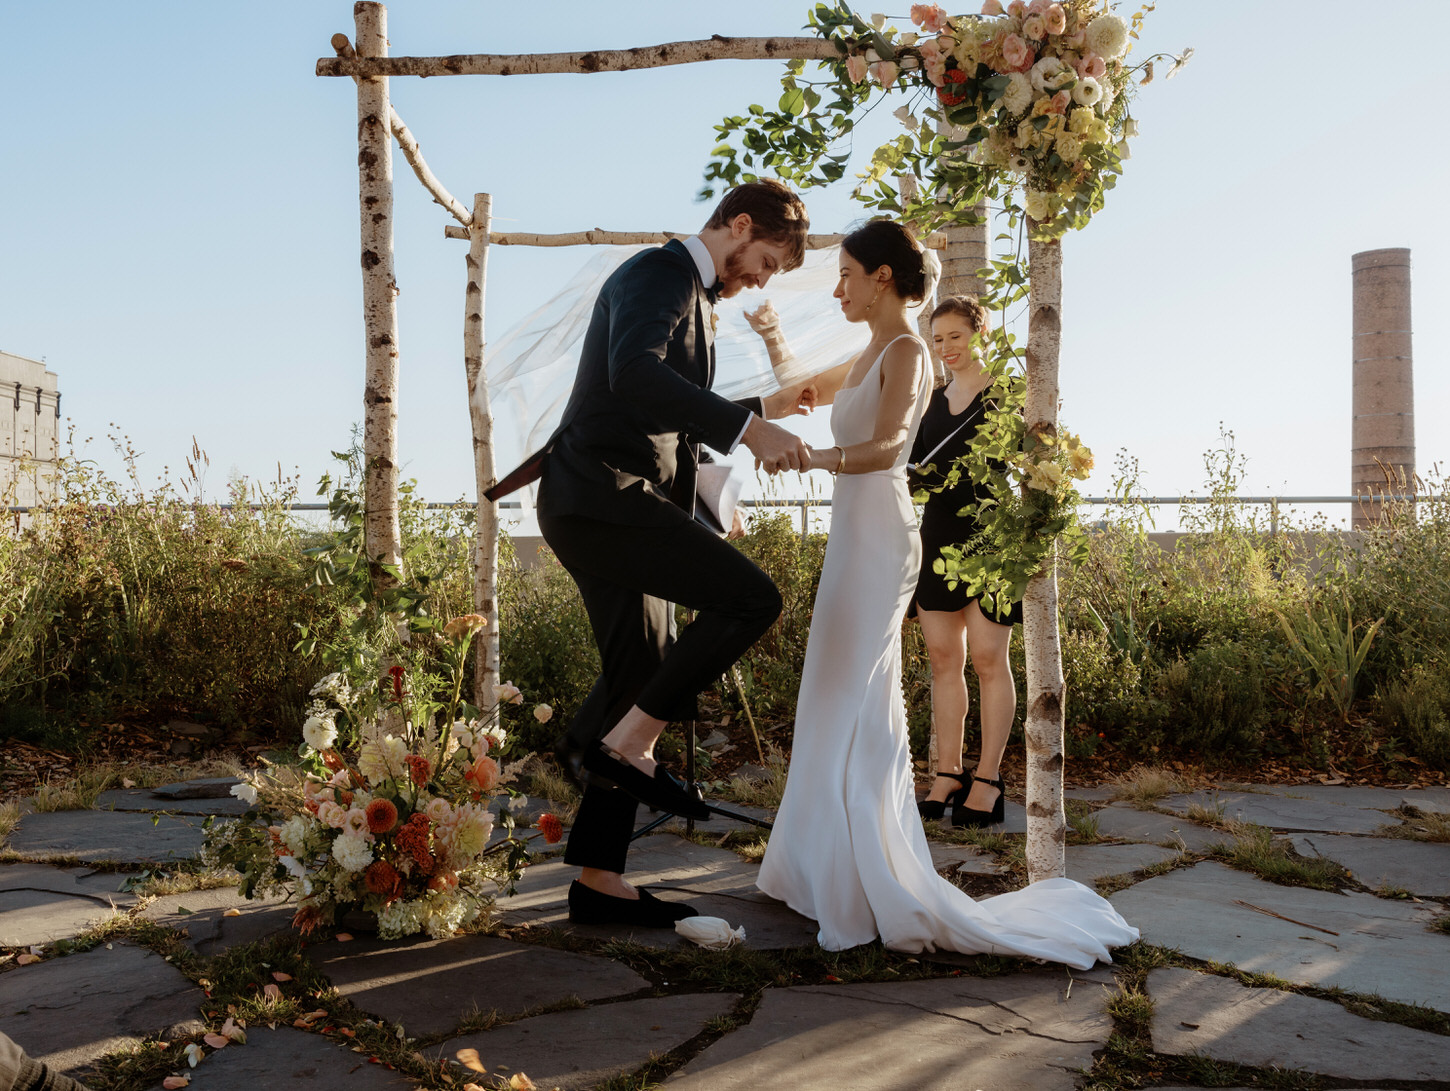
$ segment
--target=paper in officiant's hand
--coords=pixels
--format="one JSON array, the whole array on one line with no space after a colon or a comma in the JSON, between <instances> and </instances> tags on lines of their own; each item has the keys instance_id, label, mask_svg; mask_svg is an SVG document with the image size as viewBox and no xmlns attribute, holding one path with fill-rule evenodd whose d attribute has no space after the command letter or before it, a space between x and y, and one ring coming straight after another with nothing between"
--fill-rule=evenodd
<instances>
[{"instance_id":1,"label":"paper in officiant's hand","mask_svg":"<svg viewBox=\"0 0 1450 1091\"><path fill-rule=\"evenodd\" d=\"M745 940L745 927L732 928L724 919L706 916L693 916L676 921L675 926L677 933L699 946L713 950L724 950Z\"/></svg>"}]
</instances>

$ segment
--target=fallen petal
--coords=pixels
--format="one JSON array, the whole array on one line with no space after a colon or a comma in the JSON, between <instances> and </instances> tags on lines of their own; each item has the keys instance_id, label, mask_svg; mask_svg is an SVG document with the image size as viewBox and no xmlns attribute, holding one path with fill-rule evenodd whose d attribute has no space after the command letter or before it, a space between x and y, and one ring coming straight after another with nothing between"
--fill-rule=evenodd
<instances>
[{"instance_id":1,"label":"fallen petal","mask_svg":"<svg viewBox=\"0 0 1450 1091\"><path fill-rule=\"evenodd\" d=\"M487 1068L482 1064L477 1050L472 1048L464 1048L458 1050L455 1055L458 1061L466 1067L476 1072L487 1073Z\"/></svg>"},{"instance_id":2,"label":"fallen petal","mask_svg":"<svg viewBox=\"0 0 1450 1091\"><path fill-rule=\"evenodd\" d=\"M339 942L348 942L352 941L354 937L348 933L340 933L335 934L334 939Z\"/></svg>"},{"instance_id":3,"label":"fallen petal","mask_svg":"<svg viewBox=\"0 0 1450 1091\"><path fill-rule=\"evenodd\" d=\"M40 957L36 955L28 953L23 953L16 958L17 964L22 966L43 961Z\"/></svg>"},{"instance_id":4,"label":"fallen petal","mask_svg":"<svg viewBox=\"0 0 1450 1091\"><path fill-rule=\"evenodd\" d=\"M162 1086L167 1091L176 1091L189 1085L190 1079L188 1076L180 1076L174 1075L166 1077L163 1081Z\"/></svg>"},{"instance_id":5,"label":"fallen petal","mask_svg":"<svg viewBox=\"0 0 1450 1091\"><path fill-rule=\"evenodd\" d=\"M209 1033L204 1036L203 1041L208 1045L215 1049L219 1049L223 1048L229 1044L230 1039L220 1034L214 1033Z\"/></svg>"},{"instance_id":6,"label":"fallen petal","mask_svg":"<svg viewBox=\"0 0 1450 1091\"><path fill-rule=\"evenodd\" d=\"M282 992L278 985L274 984L267 984L263 989L263 994L270 1000L275 1002L282 1000Z\"/></svg>"},{"instance_id":7,"label":"fallen petal","mask_svg":"<svg viewBox=\"0 0 1450 1091\"><path fill-rule=\"evenodd\" d=\"M223 917L235 917L241 915L241 911L236 908L229 908L223 913Z\"/></svg>"},{"instance_id":8,"label":"fallen petal","mask_svg":"<svg viewBox=\"0 0 1450 1091\"><path fill-rule=\"evenodd\" d=\"M293 980L292 975L279 971L275 971L271 974L275 982L285 982Z\"/></svg>"}]
</instances>

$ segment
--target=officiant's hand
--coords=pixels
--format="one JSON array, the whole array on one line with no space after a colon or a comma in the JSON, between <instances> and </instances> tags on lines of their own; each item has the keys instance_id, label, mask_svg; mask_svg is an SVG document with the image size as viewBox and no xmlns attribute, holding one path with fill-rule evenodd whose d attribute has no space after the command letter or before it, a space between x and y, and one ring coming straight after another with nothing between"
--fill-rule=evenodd
<instances>
[{"instance_id":1,"label":"officiant's hand","mask_svg":"<svg viewBox=\"0 0 1450 1091\"><path fill-rule=\"evenodd\" d=\"M763 469L770 475L786 470L800 470L809 464L809 447L800 437L757 416L752 416L743 436L743 442L755 457L757 468Z\"/></svg>"},{"instance_id":2,"label":"officiant's hand","mask_svg":"<svg viewBox=\"0 0 1450 1091\"><path fill-rule=\"evenodd\" d=\"M767 419L776 419L787 416L809 414L818 404L818 391L815 378L811 377L781 389L762 399Z\"/></svg>"}]
</instances>

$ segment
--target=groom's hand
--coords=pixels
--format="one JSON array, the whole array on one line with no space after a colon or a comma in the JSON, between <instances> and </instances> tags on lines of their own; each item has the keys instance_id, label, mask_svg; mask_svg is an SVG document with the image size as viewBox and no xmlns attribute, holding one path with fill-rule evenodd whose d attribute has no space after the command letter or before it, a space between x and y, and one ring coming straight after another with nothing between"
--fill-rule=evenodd
<instances>
[{"instance_id":1,"label":"groom's hand","mask_svg":"<svg viewBox=\"0 0 1450 1091\"><path fill-rule=\"evenodd\" d=\"M792 433L757 416L753 416L744 433L743 442L755 457L757 466L771 475L786 470L801 470L809 465L809 449L804 441Z\"/></svg>"}]
</instances>

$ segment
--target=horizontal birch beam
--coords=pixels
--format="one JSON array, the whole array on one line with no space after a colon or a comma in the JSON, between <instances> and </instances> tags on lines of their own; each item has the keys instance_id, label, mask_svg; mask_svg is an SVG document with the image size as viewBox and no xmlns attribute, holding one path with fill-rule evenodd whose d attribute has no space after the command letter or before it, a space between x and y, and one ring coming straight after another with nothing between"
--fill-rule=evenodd
<instances>
[{"instance_id":1,"label":"horizontal birch beam","mask_svg":"<svg viewBox=\"0 0 1450 1091\"><path fill-rule=\"evenodd\" d=\"M389 123L391 132L397 140L400 148L415 174L434 200L447 211L466 228L472 223L471 214L442 184L431 171L422 155L421 149L416 139L393 107L389 103ZM332 36L331 43L340 60L353 60L356 56L354 48L346 34L339 33Z\"/></svg>"},{"instance_id":2,"label":"horizontal birch beam","mask_svg":"<svg viewBox=\"0 0 1450 1091\"><path fill-rule=\"evenodd\" d=\"M557 247L581 245L626 245L663 243L676 238L686 238L699 232L630 232L594 229L582 231L554 234L545 234L514 232L489 234L490 245L512 245L546 247ZM809 234L806 241L806 249L825 249L839 245L845 236L841 234ZM922 245L932 249L944 249L947 241L944 233L935 233L925 239ZM447 225L444 232L447 238L469 240L469 232L463 228Z\"/></svg>"},{"instance_id":3,"label":"horizontal birch beam","mask_svg":"<svg viewBox=\"0 0 1450 1091\"><path fill-rule=\"evenodd\" d=\"M363 78L405 76L579 74L661 67L715 60L797 59L833 60L841 56L834 44L817 37L730 38L716 35L707 40L677 42L629 49L547 54L475 54L426 57L395 56L366 58L352 57L319 58L315 69L318 76Z\"/></svg>"}]
</instances>

